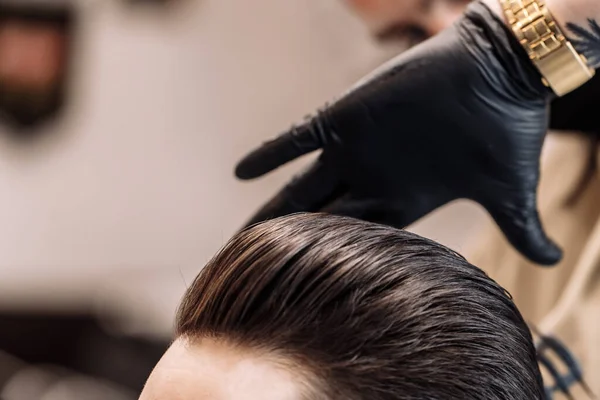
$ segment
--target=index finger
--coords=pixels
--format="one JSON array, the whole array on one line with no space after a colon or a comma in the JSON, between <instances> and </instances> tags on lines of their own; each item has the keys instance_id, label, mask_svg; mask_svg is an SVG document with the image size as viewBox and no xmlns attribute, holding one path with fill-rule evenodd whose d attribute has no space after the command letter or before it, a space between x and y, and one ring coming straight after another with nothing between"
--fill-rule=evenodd
<instances>
[{"instance_id":1,"label":"index finger","mask_svg":"<svg viewBox=\"0 0 600 400\"><path fill-rule=\"evenodd\" d=\"M241 179L252 179L265 174L301 156L317 150L323 146L325 130L318 116L314 119L298 127L293 127L289 130L271 141L267 142L244 157L238 164L235 171L236 176Z\"/></svg>"}]
</instances>

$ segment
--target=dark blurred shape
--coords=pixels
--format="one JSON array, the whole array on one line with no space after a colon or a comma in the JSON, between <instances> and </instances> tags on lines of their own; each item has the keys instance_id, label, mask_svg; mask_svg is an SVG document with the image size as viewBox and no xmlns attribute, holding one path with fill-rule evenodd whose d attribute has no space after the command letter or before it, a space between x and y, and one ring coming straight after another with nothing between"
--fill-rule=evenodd
<instances>
[{"instance_id":1,"label":"dark blurred shape","mask_svg":"<svg viewBox=\"0 0 600 400\"><path fill-rule=\"evenodd\" d=\"M593 79L578 89L564 97L556 99L553 104L551 119L551 125L555 129L574 131L580 131L595 134L600 137L600 119L598 113L598 105L600 101L600 76L596 75Z\"/></svg>"},{"instance_id":2,"label":"dark blurred shape","mask_svg":"<svg viewBox=\"0 0 600 400\"><path fill-rule=\"evenodd\" d=\"M74 8L66 2L37 2L0 0L0 112L5 120L20 133L35 127L56 115L64 102L68 76L70 53L75 15Z\"/></svg>"},{"instance_id":3,"label":"dark blurred shape","mask_svg":"<svg viewBox=\"0 0 600 400\"><path fill-rule=\"evenodd\" d=\"M92 315L59 315L30 313L28 314L0 314L0 396L4 396L4 400L28 400L25 394L30 391L40 400L38 393L45 392L44 399L63 399L94 400L104 398L129 400L128 393L140 394L146 379L168 346L168 340L158 341L142 338L117 335L106 332L96 317ZM19 393L19 397L8 397L6 393ZM86 388L95 387L93 391L85 392ZM121 397L109 393L122 393ZM100 394L105 393L103 398Z\"/></svg>"},{"instance_id":4,"label":"dark blurred shape","mask_svg":"<svg viewBox=\"0 0 600 400\"><path fill-rule=\"evenodd\" d=\"M590 135L591 140L588 157L588 168L577 188L567 203L571 204L578 199L593 178L598 168L598 154L597 150L600 143L600 118L598 114L598 105L600 102L600 75L596 75L592 80L568 95L557 99L552 103L551 122L551 127L559 132L564 132L571 133L574 131L579 131Z\"/></svg>"},{"instance_id":5,"label":"dark blurred shape","mask_svg":"<svg viewBox=\"0 0 600 400\"><path fill-rule=\"evenodd\" d=\"M176 5L176 4L181 3L181 0L123 0L127 5L134 6L145 6L143 7L149 6L154 8L165 9L169 8Z\"/></svg>"},{"instance_id":6,"label":"dark blurred shape","mask_svg":"<svg viewBox=\"0 0 600 400\"><path fill-rule=\"evenodd\" d=\"M172 3L175 1L173 0L127 0L125 1L131 4L156 4L163 5L167 4Z\"/></svg>"},{"instance_id":7,"label":"dark blurred shape","mask_svg":"<svg viewBox=\"0 0 600 400\"><path fill-rule=\"evenodd\" d=\"M555 393L559 392L568 398L572 399L571 389L577 384L581 386L590 399L597 399L584 379L584 373L577 359L562 341L552 336L543 334L533 326L532 330L537 337L536 349L539 363L548 373L552 378L553 382L550 386L546 386L546 400L552 400Z\"/></svg>"}]
</instances>

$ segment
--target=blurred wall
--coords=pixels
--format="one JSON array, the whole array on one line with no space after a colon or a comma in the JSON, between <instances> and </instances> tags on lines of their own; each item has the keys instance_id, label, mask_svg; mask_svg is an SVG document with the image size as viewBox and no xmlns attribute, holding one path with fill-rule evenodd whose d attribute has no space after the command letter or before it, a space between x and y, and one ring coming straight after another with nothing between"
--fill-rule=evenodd
<instances>
[{"instance_id":1,"label":"blurred wall","mask_svg":"<svg viewBox=\"0 0 600 400\"><path fill-rule=\"evenodd\" d=\"M392 50L375 47L357 20L337 2L317 0L187 0L165 14L155 9L125 7L119 1L84 1L82 5L71 103L62 119L47 129L39 140L28 143L15 142L0 132L0 307L111 308L136 317L128 328L168 334L175 307L185 287L207 260L261 203L299 168L298 162L252 184L236 182L232 173L236 160L252 147L286 127L343 90L390 55ZM459 249L466 233L472 230L482 213L472 206L462 205L422 223L416 230Z\"/></svg>"}]
</instances>

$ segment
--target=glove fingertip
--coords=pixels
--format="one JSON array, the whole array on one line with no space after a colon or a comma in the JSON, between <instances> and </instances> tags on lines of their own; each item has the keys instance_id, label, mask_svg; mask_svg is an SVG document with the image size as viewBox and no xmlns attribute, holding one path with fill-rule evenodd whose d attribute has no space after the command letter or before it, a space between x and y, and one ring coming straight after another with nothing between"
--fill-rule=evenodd
<instances>
[{"instance_id":1,"label":"glove fingertip","mask_svg":"<svg viewBox=\"0 0 600 400\"><path fill-rule=\"evenodd\" d=\"M260 171L259 172L250 158L246 157L236 165L234 173L237 178L243 180L248 180L256 178L262 175Z\"/></svg>"},{"instance_id":2,"label":"glove fingertip","mask_svg":"<svg viewBox=\"0 0 600 400\"><path fill-rule=\"evenodd\" d=\"M526 224L527 228L519 233L515 231L511 232L512 240L517 248L527 257L532 261L542 266L550 267L555 265L562 260L563 252L559 246L551 239L547 235L541 223L537 212L533 212L530 219Z\"/></svg>"},{"instance_id":3,"label":"glove fingertip","mask_svg":"<svg viewBox=\"0 0 600 400\"><path fill-rule=\"evenodd\" d=\"M555 265L561 261L563 256L563 252L561 248L552 241L548 239L546 244L542 245L542 249L534 255L529 256L532 260L543 266L551 267Z\"/></svg>"},{"instance_id":4,"label":"glove fingertip","mask_svg":"<svg viewBox=\"0 0 600 400\"><path fill-rule=\"evenodd\" d=\"M263 145L263 146L252 151L239 161L235 168L235 176L242 180L248 180L257 178L275 169L285 163L286 159L280 159L286 155L279 151L278 153L278 149L272 148L268 145Z\"/></svg>"},{"instance_id":5,"label":"glove fingertip","mask_svg":"<svg viewBox=\"0 0 600 400\"><path fill-rule=\"evenodd\" d=\"M513 205L507 207L505 203L501 206L491 208L490 211L498 224L511 244L524 256L533 262L542 266L554 266L562 260L563 253L560 247L548 237L543 227L537 210L534 202L517 202Z\"/></svg>"},{"instance_id":6,"label":"glove fingertip","mask_svg":"<svg viewBox=\"0 0 600 400\"><path fill-rule=\"evenodd\" d=\"M242 180L246 180L256 178L276 169L285 164L296 159L301 156L311 152L320 148L321 144L314 138L309 127L305 126L291 130L268 142L246 155L238 164L235 170L235 175Z\"/></svg>"}]
</instances>

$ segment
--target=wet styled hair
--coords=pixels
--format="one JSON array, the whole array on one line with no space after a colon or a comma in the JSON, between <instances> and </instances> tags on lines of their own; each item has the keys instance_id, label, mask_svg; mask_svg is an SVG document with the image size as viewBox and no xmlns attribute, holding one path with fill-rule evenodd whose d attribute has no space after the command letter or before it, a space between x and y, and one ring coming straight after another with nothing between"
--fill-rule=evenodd
<instances>
[{"instance_id":1,"label":"wet styled hair","mask_svg":"<svg viewBox=\"0 0 600 400\"><path fill-rule=\"evenodd\" d=\"M178 312L177 335L191 338L217 338L236 345L268 351L283 357L310 389L305 395L306 399L381 400L430 400L434 399L527 400L543 399L543 384L530 331L509 295L482 271L451 250L435 242L402 230L343 217L320 214L297 214L256 225L236 235L202 270L187 291Z\"/></svg>"}]
</instances>

